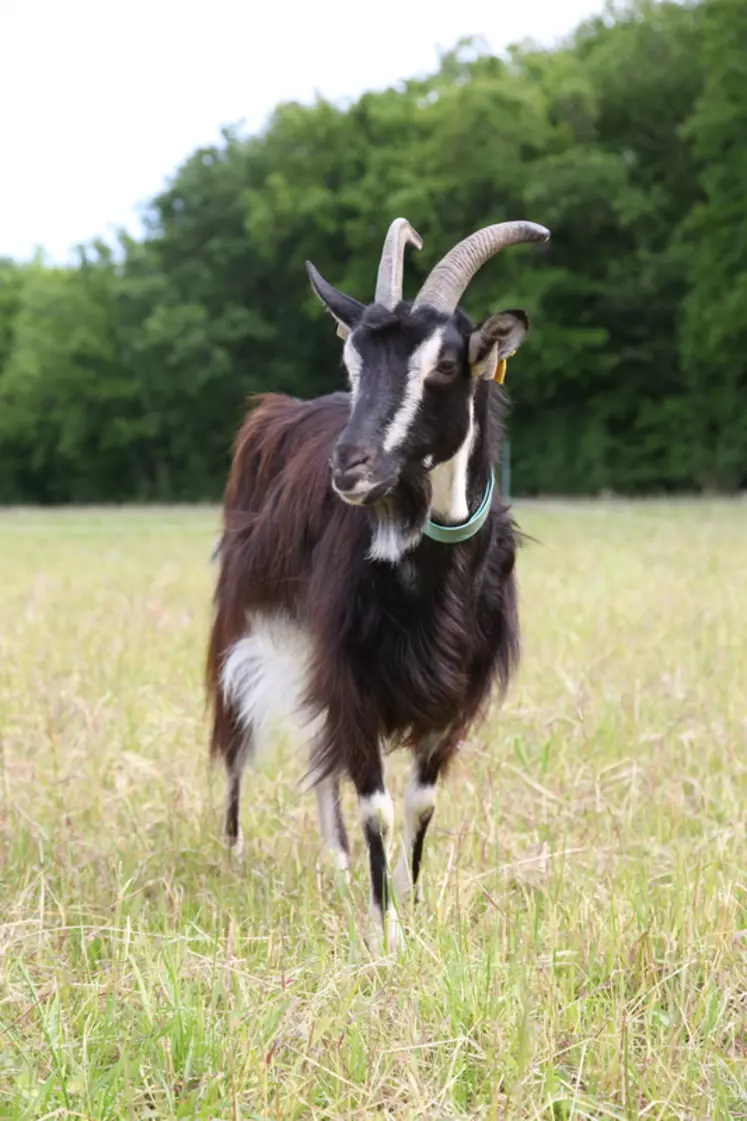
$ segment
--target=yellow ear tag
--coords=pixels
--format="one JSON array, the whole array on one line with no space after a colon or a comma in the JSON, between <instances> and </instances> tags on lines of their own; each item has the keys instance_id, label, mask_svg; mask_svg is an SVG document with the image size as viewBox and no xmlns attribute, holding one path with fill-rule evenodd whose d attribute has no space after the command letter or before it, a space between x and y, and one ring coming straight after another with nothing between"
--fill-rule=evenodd
<instances>
[{"instance_id":1,"label":"yellow ear tag","mask_svg":"<svg viewBox=\"0 0 747 1121\"><path fill-rule=\"evenodd\" d=\"M493 380L499 384L504 384L507 366L507 361L505 358L498 361L495 374ZM512 351L507 357L512 357L515 355L516 351Z\"/></svg>"}]
</instances>

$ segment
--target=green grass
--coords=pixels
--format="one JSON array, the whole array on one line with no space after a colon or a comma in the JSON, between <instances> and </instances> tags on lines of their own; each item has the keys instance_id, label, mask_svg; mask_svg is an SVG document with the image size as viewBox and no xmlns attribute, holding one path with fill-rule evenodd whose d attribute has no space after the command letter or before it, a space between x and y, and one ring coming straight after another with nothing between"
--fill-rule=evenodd
<instances>
[{"instance_id":1,"label":"green grass","mask_svg":"<svg viewBox=\"0 0 747 1121\"><path fill-rule=\"evenodd\" d=\"M201 676L213 575L207 561L218 519L214 509L0 513L0 1117L5 1118L475 1118L747 1118L747 506L742 502L518 505L521 526L537 538L519 558L525 652L522 668L503 710L475 735L442 792L425 854L423 904L403 920L407 941L394 965L373 959L360 938L368 898L366 868L349 790L345 805L354 846L354 879L347 895L336 883L317 838L314 799L296 790L302 763L289 752L245 783L246 868L232 868L219 842L223 779L207 767ZM399 844L406 757L388 760Z\"/></svg>"}]
</instances>

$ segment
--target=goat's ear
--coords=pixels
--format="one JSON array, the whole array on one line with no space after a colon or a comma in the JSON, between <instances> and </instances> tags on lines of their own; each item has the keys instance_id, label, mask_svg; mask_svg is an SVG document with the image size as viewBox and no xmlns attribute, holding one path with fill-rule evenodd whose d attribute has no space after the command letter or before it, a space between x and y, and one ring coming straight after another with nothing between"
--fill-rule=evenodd
<instances>
[{"instance_id":1,"label":"goat's ear","mask_svg":"<svg viewBox=\"0 0 747 1121\"><path fill-rule=\"evenodd\" d=\"M493 380L499 362L508 358L516 351L523 341L529 328L529 320L526 313L519 309L510 309L494 315L489 318L471 334L469 342L469 360L474 376L489 380Z\"/></svg>"},{"instance_id":2,"label":"goat's ear","mask_svg":"<svg viewBox=\"0 0 747 1121\"><path fill-rule=\"evenodd\" d=\"M353 298L346 295L328 283L310 261L305 261L306 268L313 290L327 309L337 322L337 334L344 339L350 331L361 319L365 306Z\"/></svg>"}]
</instances>

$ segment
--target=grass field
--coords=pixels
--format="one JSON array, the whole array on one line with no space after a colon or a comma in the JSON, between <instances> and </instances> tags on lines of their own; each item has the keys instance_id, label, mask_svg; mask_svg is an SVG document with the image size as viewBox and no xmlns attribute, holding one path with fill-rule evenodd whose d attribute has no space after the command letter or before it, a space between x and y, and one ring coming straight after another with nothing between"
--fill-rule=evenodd
<instances>
[{"instance_id":1,"label":"grass field","mask_svg":"<svg viewBox=\"0 0 747 1121\"><path fill-rule=\"evenodd\" d=\"M317 840L314 797L297 793L300 761L287 753L245 783L246 867L232 868L219 842L223 776L208 771L201 677L213 574L207 560L218 520L215 509L0 513L0 1118L428 1118L746 1118L747 1049L747 503L518 505L517 518L534 538L520 558L525 660L506 704L472 740L443 790L425 854L423 904L405 917L406 943L395 963L376 961L360 940L368 880L350 792L345 792L355 866L350 893L338 887ZM389 760L399 843L406 758Z\"/></svg>"}]
</instances>

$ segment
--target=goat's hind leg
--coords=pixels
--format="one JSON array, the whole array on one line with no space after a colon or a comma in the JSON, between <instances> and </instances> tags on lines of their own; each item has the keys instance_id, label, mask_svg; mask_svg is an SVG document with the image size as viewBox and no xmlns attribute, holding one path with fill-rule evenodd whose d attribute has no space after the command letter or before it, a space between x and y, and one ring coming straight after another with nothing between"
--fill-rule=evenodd
<instances>
[{"instance_id":1,"label":"goat's hind leg","mask_svg":"<svg viewBox=\"0 0 747 1121\"><path fill-rule=\"evenodd\" d=\"M220 695L216 703L211 749L213 755L219 755L223 758L227 782L227 792L223 823L223 838L233 858L239 860L243 857L244 841L240 823L241 786L244 769L251 753L252 741L252 733L251 726L242 728Z\"/></svg>"},{"instance_id":2,"label":"goat's hind leg","mask_svg":"<svg viewBox=\"0 0 747 1121\"><path fill-rule=\"evenodd\" d=\"M244 852L244 839L240 823L240 809L241 787L243 769L231 766L227 761L227 780L228 786L224 819L224 836L225 842L234 858L239 859L243 858Z\"/></svg>"},{"instance_id":3,"label":"goat's hind leg","mask_svg":"<svg viewBox=\"0 0 747 1121\"><path fill-rule=\"evenodd\" d=\"M224 820L224 839L232 857L237 860L242 860L244 853L244 838L240 823L241 788L244 769L250 753L250 742L248 737L244 736L230 756L226 755L227 793Z\"/></svg>"},{"instance_id":4,"label":"goat's hind leg","mask_svg":"<svg viewBox=\"0 0 747 1121\"><path fill-rule=\"evenodd\" d=\"M347 883L349 879L349 843L342 813L339 776L334 775L323 779L316 785L316 792L319 827L326 846L331 854L336 867L344 876Z\"/></svg>"}]
</instances>

